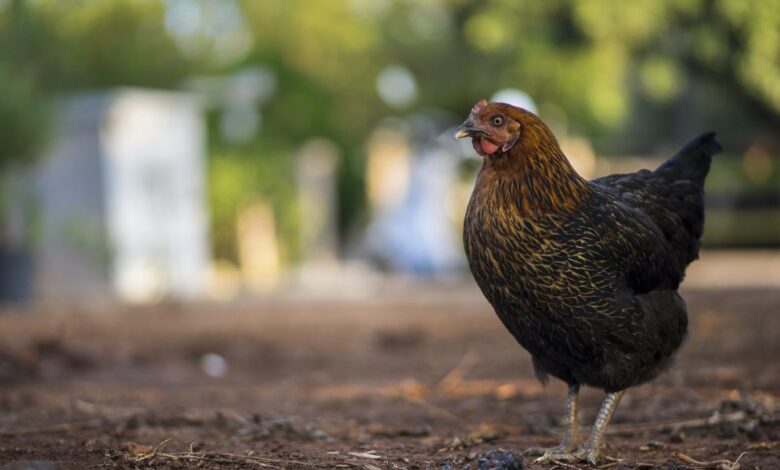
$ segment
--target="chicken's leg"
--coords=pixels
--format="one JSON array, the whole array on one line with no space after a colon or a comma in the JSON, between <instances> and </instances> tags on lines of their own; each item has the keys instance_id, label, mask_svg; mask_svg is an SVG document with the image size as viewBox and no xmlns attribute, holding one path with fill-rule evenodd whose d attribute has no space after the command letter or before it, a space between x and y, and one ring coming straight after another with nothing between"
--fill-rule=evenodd
<instances>
[{"instance_id":1,"label":"chicken's leg","mask_svg":"<svg viewBox=\"0 0 780 470\"><path fill-rule=\"evenodd\" d=\"M579 385L570 385L567 394L567 407L568 411L567 424L567 429L564 435L563 441L557 446L549 448L532 448L526 449L523 453L526 455L543 455L539 460L544 460L547 456L555 454L564 454L573 452L577 447L580 441L579 425L578 418L578 401Z\"/></svg>"},{"instance_id":2,"label":"chicken's leg","mask_svg":"<svg viewBox=\"0 0 780 470\"><path fill-rule=\"evenodd\" d=\"M597 416L590 435L582 451L584 455L579 455L593 465L597 464L601 458L602 446L604 434L613 414L619 403L624 393L624 390L618 392L608 393L603 403Z\"/></svg>"}]
</instances>

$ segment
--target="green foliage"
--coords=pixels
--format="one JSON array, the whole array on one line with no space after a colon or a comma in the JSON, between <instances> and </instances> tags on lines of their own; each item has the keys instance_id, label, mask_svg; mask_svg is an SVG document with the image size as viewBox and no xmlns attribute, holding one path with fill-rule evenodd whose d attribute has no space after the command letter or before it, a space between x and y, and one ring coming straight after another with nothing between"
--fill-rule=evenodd
<instances>
[{"instance_id":1,"label":"green foliage","mask_svg":"<svg viewBox=\"0 0 780 470\"><path fill-rule=\"evenodd\" d=\"M15 2L10 6L6 6L7 12L0 19L0 44L6 45L0 51L0 131L2 135L0 142L0 172L15 163L21 163L30 160L46 141L49 117L48 100L45 93L38 87L36 70L27 57L41 47L45 34L35 23L24 8L22 2Z\"/></svg>"},{"instance_id":2,"label":"green foliage","mask_svg":"<svg viewBox=\"0 0 780 470\"><path fill-rule=\"evenodd\" d=\"M14 73L4 64L0 63L0 83L2 87L0 94L0 131L2 135L0 142L0 173L9 165L30 162L46 141L50 117L48 99L36 89L34 80L22 73Z\"/></svg>"},{"instance_id":3,"label":"green foliage","mask_svg":"<svg viewBox=\"0 0 780 470\"><path fill-rule=\"evenodd\" d=\"M256 202L261 202L272 205L277 229L283 236L280 241L281 252L287 259L294 258L297 254L298 240L294 235L298 232L297 206L293 187L288 179L293 172L293 160L288 157L290 150L264 140L261 145L253 146L251 150L240 151L232 150L222 151L216 150L209 162L208 183L212 232L212 246L217 257L237 261L236 244L237 229L236 222L241 210Z\"/></svg>"},{"instance_id":4,"label":"green foliage","mask_svg":"<svg viewBox=\"0 0 780 470\"><path fill-rule=\"evenodd\" d=\"M191 72L191 68L164 27L162 6L160 2L145 0L108 0L92 1L70 0L46 0L35 3L40 20L51 27L57 44L57 54L50 53L40 59L46 73L47 84L56 89L71 89L94 88L118 85L160 87L166 88L177 87L183 78Z\"/></svg>"}]
</instances>

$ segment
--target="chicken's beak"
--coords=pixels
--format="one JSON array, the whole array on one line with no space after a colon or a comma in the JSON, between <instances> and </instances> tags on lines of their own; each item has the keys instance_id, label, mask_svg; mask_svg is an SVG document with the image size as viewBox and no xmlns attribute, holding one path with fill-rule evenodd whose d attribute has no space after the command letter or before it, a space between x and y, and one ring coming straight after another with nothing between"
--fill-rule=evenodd
<instances>
[{"instance_id":1,"label":"chicken's beak","mask_svg":"<svg viewBox=\"0 0 780 470\"><path fill-rule=\"evenodd\" d=\"M456 129L455 138L459 139L472 136L479 131L475 127L475 123L471 120L467 120Z\"/></svg>"}]
</instances>

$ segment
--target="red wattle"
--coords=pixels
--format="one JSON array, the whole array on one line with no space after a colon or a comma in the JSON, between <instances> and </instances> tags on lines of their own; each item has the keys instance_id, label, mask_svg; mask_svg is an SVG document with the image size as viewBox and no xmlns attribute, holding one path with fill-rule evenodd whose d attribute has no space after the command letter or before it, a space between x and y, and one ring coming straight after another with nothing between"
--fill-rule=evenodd
<instances>
[{"instance_id":1,"label":"red wattle","mask_svg":"<svg viewBox=\"0 0 780 470\"><path fill-rule=\"evenodd\" d=\"M480 140L480 144L483 151L486 155L490 155L494 153L498 150L498 145L495 144L484 138Z\"/></svg>"}]
</instances>

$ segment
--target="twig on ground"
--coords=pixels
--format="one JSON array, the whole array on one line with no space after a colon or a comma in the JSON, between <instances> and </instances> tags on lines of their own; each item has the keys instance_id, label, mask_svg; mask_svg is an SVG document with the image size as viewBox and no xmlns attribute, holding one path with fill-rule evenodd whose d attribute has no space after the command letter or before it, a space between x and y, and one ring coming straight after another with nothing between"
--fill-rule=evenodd
<instances>
[{"instance_id":1,"label":"twig on ground","mask_svg":"<svg viewBox=\"0 0 780 470\"><path fill-rule=\"evenodd\" d=\"M580 467L578 467L574 465L555 460L552 460L555 466L554 466L549 470L553 470L558 467L571 469L578 470L584 470Z\"/></svg>"},{"instance_id":2,"label":"twig on ground","mask_svg":"<svg viewBox=\"0 0 780 470\"><path fill-rule=\"evenodd\" d=\"M737 411L737 412L711 416L707 418L694 419L679 421L657 422L634 424L613 425L607 430L607 434L612 435L629 435L644 432L656 432L703 428L713 427L723 423L740 422L756 418L749 416L743 411ZM780 413L774 413L772 414L767 414L763 419L770 422L780 421Z\"/></svg>"},{"instance_id":3,"label":"twig on ground","mask_svg":"<svg viewBox=\"0 0 780 470\"><path fill-rule=\"evenodd\" d=\"M152 450L151 452L144 454L138 455L137 461L140 462L146 460L151 459L156 456L158 452L164 448L172 439L172 437L168 437L162 441L156 446Z\"/></svg>"},{"instance_id":4,"label":"twig on ground","mask_svg":"<svg viewBox=\"0 0 780 470\"><path fill-rule=\"evenodd\" d=\"M698 468L706 469L727 470L737 470L740 468L739 461L747 452L741 453L734 462L726 459L722 459L710 461L700 461L680 452L674 454L679 459Z\"/></svg>"},{"instance_id":5,"label":"twig on ground","mask_svg":"<svg viewBox=\"0 0 780 470\"><path fill-rule=\"evenodd\" d=\"M381 459L382 457L378 455L376 455L375 451L368 451L366 452L347 452L347 454L353 456L362 458L375 459Z\"/></svg>"},{"instance_id":6,"label":"twig on ground","mask_svg":"<svg viewBox=\"0 0 780 470\"><path fill-rule=\"evenodd\" d=\"M472 349L468 349L458 363L437 383L435 387L440 389L443 388L450 388L455 387L462 382L464 377L469 370L475 365L478 360L478 356Z\"/></svg>"},{"instance_id":7,"label":"twig on ground","mask_svg":"<svg viewBox=\"0 0 780 470\"><path fill-rule=\"evenodd\" d=\"M780 441L769 442L763 441L765 442L760 442L752 444L748 447L748 450L767 450L776 448L780 446Z\"/></svg>"},{"instance_id":8,"label":"twig on ground","mask_svg":"<svg viewBox=\"0 0 780 470\"><path fill-rule=\"evenodd\" d=\"M608 469L620 463L620 461L616 460L615 461L605 464L598 466L595 468L602 470Z\"/></svg>"}]
</instances>

